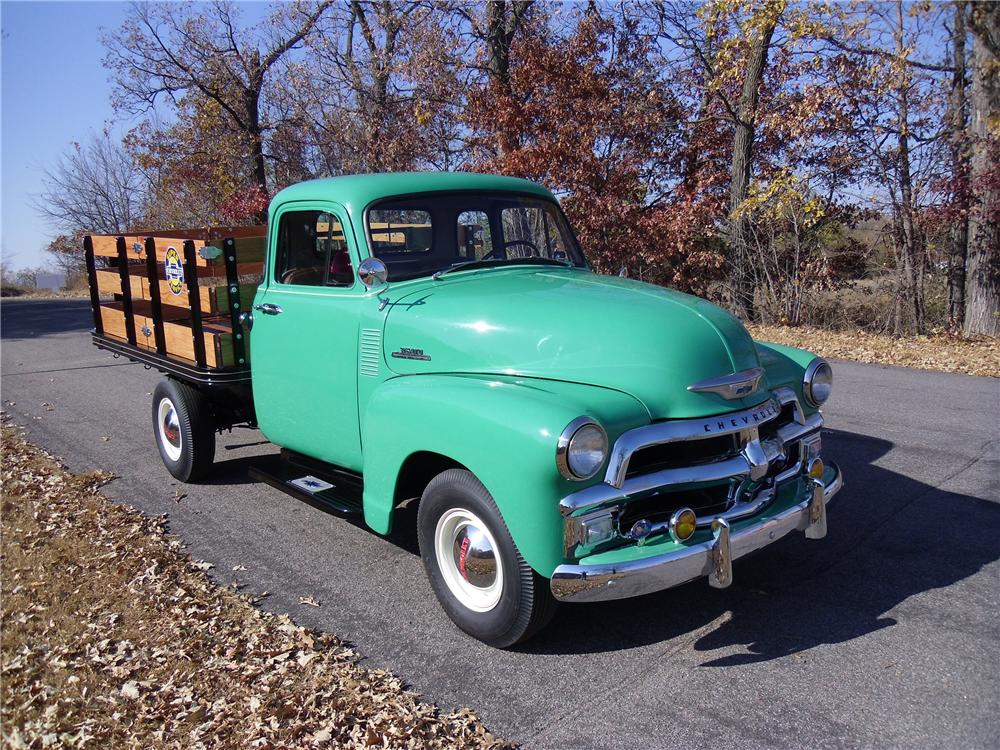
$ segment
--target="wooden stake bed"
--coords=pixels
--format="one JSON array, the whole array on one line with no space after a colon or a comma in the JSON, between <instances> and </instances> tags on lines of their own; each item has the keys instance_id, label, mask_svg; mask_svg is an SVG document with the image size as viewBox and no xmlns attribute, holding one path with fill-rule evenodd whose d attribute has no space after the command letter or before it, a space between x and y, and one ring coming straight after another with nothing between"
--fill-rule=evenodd
<instances>
[{"instance_id":1,"label":"wooden stake bed","mask_svg":"<svg viewBox=\"0 0 1000 750\"><path fill-rule=\"evenodd\" d=\"M266 240L266 226L230 228L222 227L120 236L87 235L84 240L94 320L96 344L177 375L200 373L205 378L199 382L212 382L212 377L226 372L225 382L249 378L249 343L240 319L241 313L249 310L262 275Z\"/></svg>"}]
</instances>

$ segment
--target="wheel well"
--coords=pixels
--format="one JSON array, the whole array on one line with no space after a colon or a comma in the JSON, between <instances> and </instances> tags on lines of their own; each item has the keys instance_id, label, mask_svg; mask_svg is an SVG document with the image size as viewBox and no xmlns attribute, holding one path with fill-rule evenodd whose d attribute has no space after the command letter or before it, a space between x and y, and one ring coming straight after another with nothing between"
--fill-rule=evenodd
<instances>
[{"instance_id":1,"label":"wheel well","mask_svg":"<svg viewBox=\"0 0 1000 750\"><path fill-rule=\"evenodd\" d=\"M416 503L410 501L418 500L424 489L433 478L442 472L454 468L466 468L458 462L444 455L427 451L420 451L411 455L404 461L397 478L394 499L394 507L405 505L415 507Z\"/></svg>"}]
</instances>

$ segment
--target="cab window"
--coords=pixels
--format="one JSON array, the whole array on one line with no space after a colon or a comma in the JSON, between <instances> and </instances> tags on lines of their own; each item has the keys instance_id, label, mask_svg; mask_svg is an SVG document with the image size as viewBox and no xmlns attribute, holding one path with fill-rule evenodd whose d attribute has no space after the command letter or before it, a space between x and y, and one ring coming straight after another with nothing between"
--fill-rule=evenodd
<instances>
[{"instance_id":1,"label":"cab window","mask_svg":"<svg viewBox=\"0 0 1000 750\"><path fill-rule=\"evenodd\" d=\"M354 275L342 226L339 220L331 213L315 210L285 212L280 218L278 234L275 273L275 280L283 284L299 286L324 286L345 287L353 285Z\"/></svg>"}]
</instances>

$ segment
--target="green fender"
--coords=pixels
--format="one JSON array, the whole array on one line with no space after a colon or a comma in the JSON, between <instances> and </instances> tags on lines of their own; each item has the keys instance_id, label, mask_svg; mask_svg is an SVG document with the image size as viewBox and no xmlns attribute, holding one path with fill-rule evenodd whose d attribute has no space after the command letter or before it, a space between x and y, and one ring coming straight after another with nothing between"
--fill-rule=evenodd
<instances>
[{"instance_id":1,"label":"green fender","mask_svg":"<svg viewBox=\"0 0 1000 750\"><path fill-rule=\"evenodd\" d=\"M564 563L562 519L557 504L564 495L603 480L603 470L586 482L572 482L560 476L555 461L557 441L562 431L575 417L590 415L604 425L611 443L625 430L650 422L649 414L639 401L626 394L606 388L554 381L486 375L454 375L428 374L393 378L378 385L364 414L362 441L373 448L364 450L364 509L366 524L383 535L391 529L397 479L407 457L426 450L445 456L469 469L491 493L524 560L541 575L549 577L557 565Z\"/></svg>"},{"instance_id":2,"label":"green fender","mask_svg":"<svg viewBox=\"0 0 1000 750\"><path fill-rule=\"evenodd\" d=\"M809 364L817 355L809 351L779 344L754 341L761 364L766 370L767 387L773 389L784 386L794 389L806 414L814 413L819 410L811 405L804 397L803 388L804 373Z\"/></svg>"}]
</instances>

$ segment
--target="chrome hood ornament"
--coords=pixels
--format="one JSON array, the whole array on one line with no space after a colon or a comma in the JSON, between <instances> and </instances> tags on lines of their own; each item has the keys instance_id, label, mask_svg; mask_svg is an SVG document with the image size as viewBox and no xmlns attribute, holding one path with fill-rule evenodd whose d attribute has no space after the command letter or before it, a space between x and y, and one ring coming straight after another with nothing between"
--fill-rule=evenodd
<instances>
[{"instance_id":1,"label":"chrome hood ornament","mask_svg":"<svg viewBox=\"0 0 1000 750\"><path fill-rule=\"evenodd\" d=\"M764 373L764 368L757 367L725 376L703 380L688 386L687 390L697 392L714 393L727 400L733 400L743 398L752 395L757 391Z\"/></svg>"}]
</instances>

